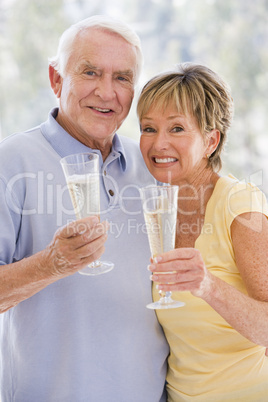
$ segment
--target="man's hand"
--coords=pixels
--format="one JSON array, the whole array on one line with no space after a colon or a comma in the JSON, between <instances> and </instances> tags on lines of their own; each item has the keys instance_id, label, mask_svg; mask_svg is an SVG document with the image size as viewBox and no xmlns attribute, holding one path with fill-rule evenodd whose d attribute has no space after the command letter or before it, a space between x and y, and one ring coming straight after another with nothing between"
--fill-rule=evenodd
<instances>
[{"instance_id":1,"label":"man's hand","mask_svg":"<svg viewBox=\"0 0 268 402\"><path fill-rule=\"evenodd\" d=\"M59 229L55 234L52 241L44 251L45 253L45 266L50 268L52 276L60 277L64 277L72 274L83 268L94 261L100 258L104 251L104 244L107 238L107 234L108 226L107 222L100 223L97 217L88 217L73 222Z\"/></svg>"}]
</instances>

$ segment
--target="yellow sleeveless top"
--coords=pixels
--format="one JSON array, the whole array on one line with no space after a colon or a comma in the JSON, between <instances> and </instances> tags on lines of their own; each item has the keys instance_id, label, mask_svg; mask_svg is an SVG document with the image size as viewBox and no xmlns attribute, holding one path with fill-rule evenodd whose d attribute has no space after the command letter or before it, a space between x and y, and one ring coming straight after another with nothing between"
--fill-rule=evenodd
<instances>
[{"instance_id":1,"label":"yellow sleeveless top","mask_svg":"<svg viewBox=\"0 0 268 402\"><path fill-rule=\"evenodd\" d=\"M199 298L192 296L190 292L173 292L174 299L185 301L185 306L180 308L167 310L156 310L159 321L163 328L170 346L169 366L167 378L168 401L237 402L268 402L268 359L265 355L265 348L252 343L237 332L216 312L205 302ZM195 247L200 250L208 270L218 277L246 294L246 290L236 265L232 244L230 230L231 223L236 216L249 211L258 211L268 216L268 211L265 197L259 189L250 184L237 181L232 175L221 177L217 182L213 193L207 205L204 224L200 235L196 241ZM154 286L153 292L155 301L159 299L157 291Z\"/></svg>"}]
</instances>

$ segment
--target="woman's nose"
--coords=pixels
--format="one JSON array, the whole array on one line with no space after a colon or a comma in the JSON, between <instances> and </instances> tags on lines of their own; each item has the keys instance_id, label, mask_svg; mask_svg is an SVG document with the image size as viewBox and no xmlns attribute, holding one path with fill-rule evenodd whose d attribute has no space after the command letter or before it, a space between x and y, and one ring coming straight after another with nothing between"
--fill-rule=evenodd
<instances>
[{"instance_id":1,"label":"woman's nose","mask_svg":"<svg viewBox=\"0 0 268 402\"><path fill-rule=\"evenodd\" d=\"M168 136L166 132L161 130L157 134L154 141L154 148L157 150L162 150L167 149L169 145L169 141Z\"/></svg>"}]
</instances>

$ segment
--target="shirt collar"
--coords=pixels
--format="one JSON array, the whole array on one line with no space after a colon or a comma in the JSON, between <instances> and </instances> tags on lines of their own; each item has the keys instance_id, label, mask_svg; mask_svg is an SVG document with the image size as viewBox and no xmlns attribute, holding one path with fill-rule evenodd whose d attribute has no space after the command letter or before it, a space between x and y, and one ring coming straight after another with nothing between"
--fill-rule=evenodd
<instances>
[{"instance_id":1,"label":"shirt collar","mask_svg":"<svg viewBox=\"0 0 268 402\"><path fill-rule=\"evenodd\" d=\"M58 108L55 108L50 111L47 121L41 124L41 131L43 135L57 153L62 157L72 154L84 152L97 152L101 158L101 154L99 150L93 149L88 147L77 140L68 133L63 128L56 120L58 112ZM118 134L115 134L113 139L111 152L108 158L112 154L113 157L118 156L122 170L125 171L127 163L125 150Z\"/></svg>"}]
</instances>

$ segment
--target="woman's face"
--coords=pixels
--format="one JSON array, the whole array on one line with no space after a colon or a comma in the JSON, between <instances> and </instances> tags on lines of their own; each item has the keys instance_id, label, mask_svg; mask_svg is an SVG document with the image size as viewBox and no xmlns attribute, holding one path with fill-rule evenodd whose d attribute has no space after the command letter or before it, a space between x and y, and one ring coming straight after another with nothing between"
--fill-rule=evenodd
<instances>
[{"instance_id":1,"label":"woman's face","mask_svg":"<svg viewBox=\"0 0 268 402\"><path fill-rule=\"evenodd\" d=\"M152 175L160 182L176 184L193 183L198 177L207 167L207 154L211 154L210 137L204 137L200 131L195 118L190 115L180 115L175 105L171 105L164 110L152 106L142 118L140 123L141 127L141 135L140 146L143 157L148 168Z\"/></svg>"}]
</instances>

